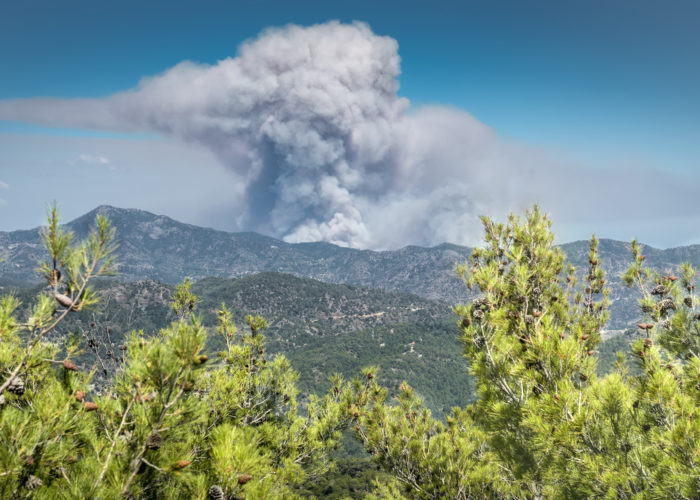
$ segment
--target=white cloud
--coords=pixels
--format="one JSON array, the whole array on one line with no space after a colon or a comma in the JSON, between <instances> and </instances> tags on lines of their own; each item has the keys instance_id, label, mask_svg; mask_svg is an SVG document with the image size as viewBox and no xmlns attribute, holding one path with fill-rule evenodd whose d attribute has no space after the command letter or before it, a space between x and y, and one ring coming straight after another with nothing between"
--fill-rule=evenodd
<instances>
[{"instance_id":1,"label":"white cloud","mask_svg":"<svg viewBox=\"0 0 700 500\"><path fill-rule=\"evenodd\" d=\"M115 166L110 159L105 156L101 155L83 154L79 154L78 156L73 158L66 161L67 164L71 166L90 166L105 167L112 171L117 170L116 164Z\"/></svg>"},{"instance_id":2,"label":"white cloud","mask_svg":"<svg viewBox=\"0 0 700 500\"><path fill-rule=\"evenodd\" d=\"M90 164L107 165L111 162L109 159L103 156L97 156L84 154L80 154L78 158L79 162Z\"/></svg>"},{"instance_id":3,"label":"white cloud","mask_svg":"<svg viewBox=\"0 0 700 500\"><path fill-rule=\"evenodd\" d=\"M637 203L634 190L664 187L685 195L668 201L662 209L669 213L697 208L681 199L698 199L697 183L670 179L655 171L636 171L631 176L613 171L597 171L555 160L532 148L503 143L494 131L464 111L435 106L410 111L409 101L398 96L400 65L397 41L373 34L367 25L332 22L309 27L290 26L268 30L240 47L238 55L210 66L184 61L160 75L143 79L137 88L102 99L30 99L0 101L0 117L52 125L127 131L147 130L205 146L243 182L235 187L242 193L243 210L236 215L237 226L271 233L293 241L324 240L347 246L385 248L407 244L474 243L482 232L478 220L480 214L500 215L538 203L566 221L584 217L644 217L658 209ZM108 165L108 158L82 154L82 162Z\"/></svg>"},{"instance_id":4,"label":"white cloud","mask_svg":"<svg viewBox=\"0 0 700 500\"><path fill-rule=\"evenodd\" d=\"M6 182L0 181L0 188L3 189L7 190L9 189L9 185Z\"/></svg>"}]
</instances>

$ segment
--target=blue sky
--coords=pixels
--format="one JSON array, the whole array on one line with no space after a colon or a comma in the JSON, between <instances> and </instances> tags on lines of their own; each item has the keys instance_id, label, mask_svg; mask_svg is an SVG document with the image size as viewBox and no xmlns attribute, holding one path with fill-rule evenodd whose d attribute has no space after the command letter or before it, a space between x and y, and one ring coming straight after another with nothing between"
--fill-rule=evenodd
<instances>
[{"instance_id":1,"label":"blue sky","mask_svg":"<svg viewBox=\"0 0 700 500\"><path fill-rule=\"evenodd\" d=\"M409 114L431 105L467 111L511 147L523 147L568 166L583 165L593 171L653 171L658 176L677 176L680 186L696 180L700 162L700 4L692 1L638 2L605 1L581 2L534 1L454 2L383 1L379 2L176 1L126 2L4 2L0 8L0 62L0 100L42 97L67 98L101 98L135 87L142 78L157 75L185 60L210 64L236 55L239 44L268 28L292 23L307 26L332 20L366 22L374 34L397 40L401 66L399 95L410 100ZM227 203L224 189L207 187L230 174L206 147L175 155L205 164L196 184L201 192L217 191L209 207L193 198L196 210L178 211L172 200L158 194L127 195L108 186L128 186L128 179L118 173L152 170L145 178L159 179L155 159L147 167L144 150L172 143L171 152L183 147L182 138L165 138L151 130L130 130L120 135L111 130L67 125L48 127L40 120L0 121L0 231L35 225L52 190L28 185L47 172L54 158L67 162L99 163L100 151L112 151L121 140L141 156L122 159L124 168L88 176L92 194L82 201L73 196L56 195L69 218L86 211L101 200L159 211L188 221L228 229L258 229L284 237L268 227L248 227L225 212L236 208ZM561 233L565 239L583 238L592 231L615 238L637 236L661 247L700 241L697 222L700 218L695 202L689 201L676 207L683 220L670 223L674 210L659 213L656 222L599 214L586 221L562 209ZM439 233L410 243L437 243L430 239L451 233ZM400 241L374 243L368 238L366 246L393 246ZM60 174L55 181L62 190L71 189Z\"/></svg>"}]
</instances>

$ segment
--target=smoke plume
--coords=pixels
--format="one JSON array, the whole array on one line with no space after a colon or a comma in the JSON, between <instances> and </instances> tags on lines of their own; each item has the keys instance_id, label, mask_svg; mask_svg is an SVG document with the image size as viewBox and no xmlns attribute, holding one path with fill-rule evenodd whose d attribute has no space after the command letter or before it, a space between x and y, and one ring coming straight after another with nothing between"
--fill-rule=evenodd
<instances>
[{"instance_id":1,"label":"smoke plume","mask_svg":"<svg viewBox=\"0 0 700 500\"><path fill-rule=\"evenodd\" d=\"M0 102L0 118L21 120L55 126L84 127L120 131L150 131L206 146L233 172L244 188L236 219L239 227L276 235L292 242L321 240L352 247L388 248L406 244L433 244L441 242L472 243L481 232L477 217L481 214L499 215L511 209L521 209L534 202L558 204L552 194L552 161L534 151L502 143L492 130L464 111L439 107L411 110L407 99L398 96L400 67L397 42L391 38L374 34L366 24L329 23L307 27L292 26L264 31L258 38L242 44L236 56L208 66L185 61L159 75L143 79L136 88L101 99L25 99ZM557 175L564 184L580 173L578 169L557 165Z\"/></svg>"}]
</instances>

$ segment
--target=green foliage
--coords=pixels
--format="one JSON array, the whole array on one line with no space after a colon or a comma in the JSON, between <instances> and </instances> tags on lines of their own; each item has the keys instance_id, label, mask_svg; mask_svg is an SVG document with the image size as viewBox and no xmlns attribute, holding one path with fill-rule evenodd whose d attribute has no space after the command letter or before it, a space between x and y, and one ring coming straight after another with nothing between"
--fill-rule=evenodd
<instances>
[{"instance_id":1,"label":"green foliage","mask_svg":"<svg viewBox=\"0 0 700 500\"><path fill-rule=\"evenodd\" d=\"M178 318L183 318L192 313L196 307L197 297L190 291L191 283L189 278L186 278L182 283L177 285L173 298L172 307L173 312L177 315Z\"/></svg>"},{"instance_id":2,"label":"green foliage","mask_svg":"<svg viewBox=\"0 0 700 500\"><path fill-rule=\"evenodd\" d=\"M316 343L286 354L292 364L300 369L306 367L300 373L299 388L306 393L320 393L329 390L330 386L325 373L340 373L350 377L369 364L378 364L381 368L380 375L390 397L399 394L398 388L404 380L416 389L436 417L443 419L453 406L474 401L474 380L466 370L467 364L460 354L460 346L454 339L459 331L452 321L446 320L440 323L416 324L396 324L353 332L349 334L333 336Z\"/></svg>"},{"instance_id":3,"label":"green foliage","mask_svg":"<svg viewBox=\"0 0 700 500\"><path fill-rule=\"evenodd\" d=\"M700 401L697 299L692 295L694 275L690 266L683 266L681 278L644 269L638 246L633 242L634 263L623 279L642 288L640 306L649 319L638 326L649 336L631 347L640 364L639 375L630 375L622 355L614 364L614 371L603 377L597 376L597 350L607 317L608 291L597 253L597 238L591 238L586 274L580 287L576 283L574 268L565 264L563 252L553 246L549 219L535 207L523 221L512 215L506 225L483 218L486 247L474 250L469 262L458 269L466 284L480 295L468 305L456 307L465 353L476 381L478 400L462 409L455 408L445 424L433 419L409 386L404 385L396 405L385 404L385 391L378 391L362 413L357 432L383 469L395 478L375 492L376 498L696 498L700 485L697 463L700 452ZM656 347L651 336L656 336L663 349Z\"/></svg>"},{"instance_id":4,"label":"green foliage","mask_svg":"<svg viewBox=\"0 0 700 500\"><path fill-rule=\"evenodd\" d=\"M94 427L82 417L84 411L74 398L75 391L86 386L90 378L89 374L76 373L76 365L69 359L75 352L75 346L68 343L63 350L66 359L58 361L59 347L43 340L67 315L94 305L95 296L88 284L92 278L113 272L113 255L116 247L113 243L113 232L105 218L98 218L97 227L87 240L77 245L72 244L72 235L63 231L58 224L58 216L55 206L48 211L48 227L42 233L49 255L49 261L42 264L40 268L52 291L52 295L40 295L25 321L20 321L15 314L20 304L14 297L4 296L0 303L0 437L0 497L15 498L26 496L28 491L45 488L57 478L64 480L68 477L67 466L77 460L75 443L85 442Z\"/></svg>"},{"instance_id":5,"label":"green foliage","mask_svg":"<svg viewBox=\"0 0 700 500\"><path fill-rule=\"evenodd\" d=\"M473 400L474 386L459 344L453 340L459 333L449 306L409 295L326 283L275 273L267 273L236 280L208 279L191 284L191 292L197 296L195 311L211 334L217 328L223 299L230 316L230 322L245 326L246 312L263 315L270 325L265 331L267 353L283 352L300 375L298 386L303 393L323 394L330 389L328 374L338 372L351 379L364 365L377 364L382 367L382 380L394 396L401 381L407 380L420 394L436 416L442 418L456 405ZM112 372L121 365L122 349L132 329L143 330L148 335L168 326L177 317L170 305L176 288L151 281L124 283L112 279L95 281L94 287L101 297L101 303L91 310L72 313L62 323L62 331L76 332L83 341L84 351L76 355L75 364L89 366L96 362L99 367L92 381L99 388L105 387ZM226 335L209 334L205 351L209 353L227 349ZM24 304L31 303L39 288L22 290L17 295ZM20 309L19 314L28 313L26 306Z\"/></svg>"},{"instance_id":6,"label":"green foliage","mask_svg":"<svg viewBox=\"0 0 700 500\"><path fill-rule=\"evenodd\" d=\"M373 490L373 484L375 480L384 483L393 479L385 473L382 473L377 465L369 458L357 458L353 457L336 460L332 469L323 476L314 481L309 482L299 489L298 493L304 497L322 498L328 500L338 500L350 498L355 499L366 498Z\"/></svg>"},{"instance_id":7,"label":"green foliage","mask_svg":"<svg viewBox=\"0 0 700 500\"><path fill-rule=\"evenodd\" d=\"M297 402L297 375L283 355L267 358L263 333L268 323L259 316L247 316L249 334L239 335L229 311L222 304L217 332L225 338L226 348L212 360L205 352L208 331L193 311L197 299L186 282L177 290L173 309L180 317L154 336L135 331L125 340L124 353L110 382L98 392L91 382L95 369L85 374L70 358L78 354L77 342L70 339L58 346L45 340L64 318L96 303L87 282L92 278L113 271L113 233L105 219L98 216L94 233L77 246L57 223L56 210L52 207L44 237L51 258L41 267L55 296L39 296L26 321L18 319L19 300L8 295L0 300L0 374L3 381L0 405L0 498L295 498L303 486L327 473L342 432L356 416L356 409L366 405L372 378L365 376L350 383L337 376L331 393L322 397L312 396L302 413Z\"/></svg>"}]
</instances>

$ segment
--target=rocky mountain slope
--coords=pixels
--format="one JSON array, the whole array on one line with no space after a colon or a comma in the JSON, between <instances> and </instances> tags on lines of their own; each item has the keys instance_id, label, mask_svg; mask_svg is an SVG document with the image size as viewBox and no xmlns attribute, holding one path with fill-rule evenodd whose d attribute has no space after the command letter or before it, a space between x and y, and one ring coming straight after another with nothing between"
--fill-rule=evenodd
<instances>
[{"instance_id":1,"label":"rocky mountain slope","mask_svg":"<svg viewBox=\"0 0 700 500\"><path fill-rule=\"evenodd\" d=\"M164 216L159 216L143 211L102 206L65 225L79 238L87 234L98 213L107 215L115 227L119 245L119 279L126 281L152 279L174 284L189 276L195 280L212 276L230 278L266 271L282 272L332 283L347 283L415 293L428 298L448 298L452 300L466 297L463 285L453 272L454 265L471 252L468 248L446 244L432 248L408 247L395 251L380 252L355 250L324 243L291 244L255 233L229 233L181 223ZM43 250L39 242L38 229L24 231L0 232L0 250L7 258L0 266L0 285L11 286L39 282L35 271L37 260L43 257Z\"/></svg>"},{"instance_id":2,"label":"rocky mountain slope","mask_svg":"<svg viewBox=\"0 0 700 500\"><path fill-rule=\"evenodd\" d=\"M425 298L440 300L452 304L469 300L469 292L454 272L455 265L465 260L471 248L448 244L427 248L411 246L392 251L374 251L343 248L326 243L291 244L255 233L229 233L185 224L143 211L102 206L66 225L80 238L87 233L98 212L107 215L115 226L119 243L120 281L134 281L150 279L174 285L187 277L197 280L207 277L235 278L266 271L281 272L331 283L345 283L412 293ZM7 257L0 265L0 285L21 287L38 282L35 263L44 256L37 229L0 233L0 255ZM621 330L633 322L637 316L634 292L622 287L618 278L629 262L628 243L601 239L599 254L603 267L609 274L612 300L610 330ZM672 269L685 260L700 266L700 244L663 250L645 247L648 265L662 269ZM587 263L587 242L581 241L561 246L574 265L583 271Z\"/></svg>"}]
</instances>

